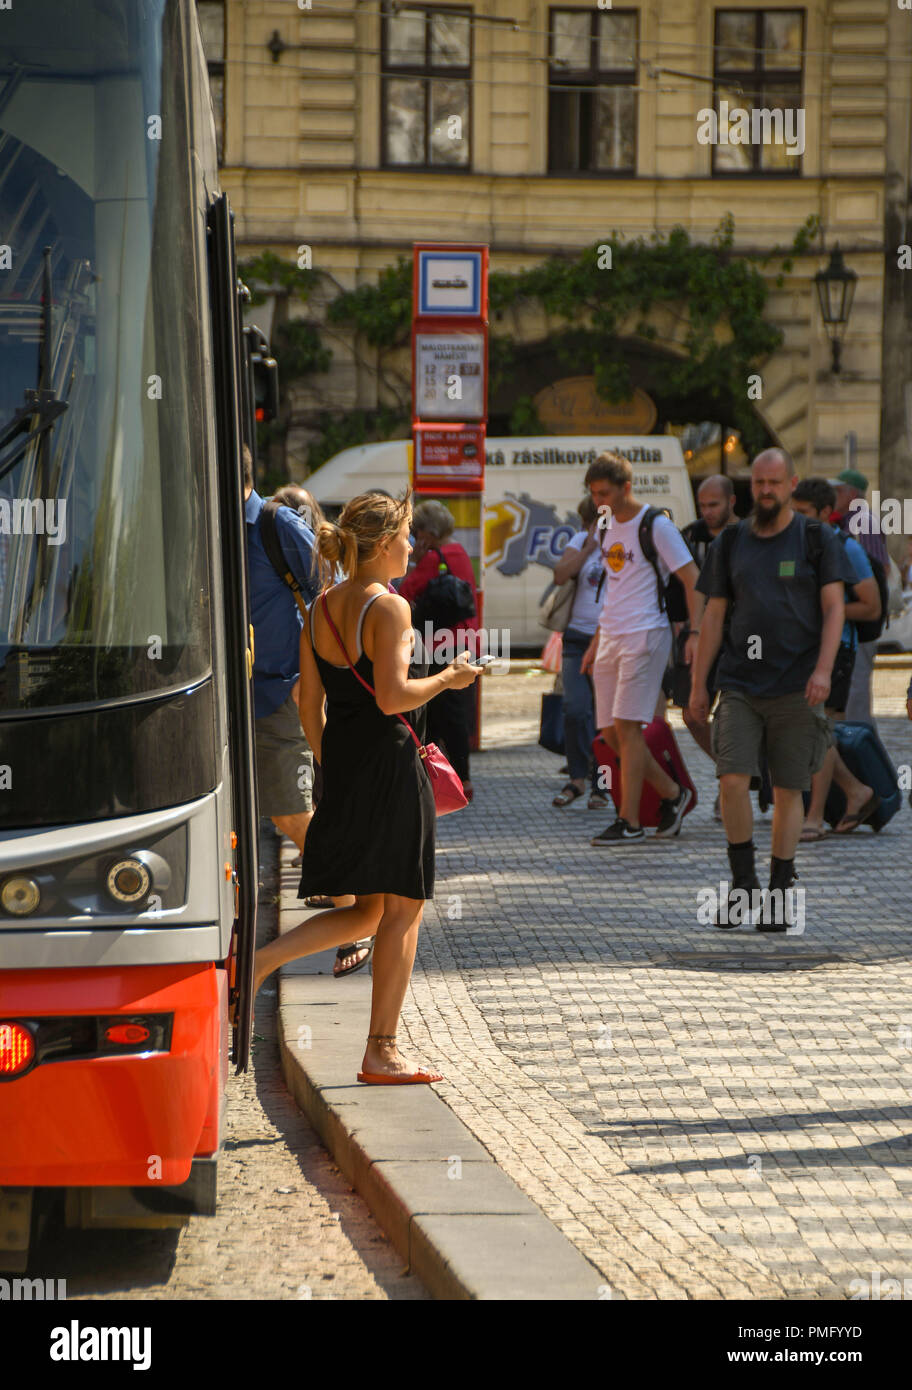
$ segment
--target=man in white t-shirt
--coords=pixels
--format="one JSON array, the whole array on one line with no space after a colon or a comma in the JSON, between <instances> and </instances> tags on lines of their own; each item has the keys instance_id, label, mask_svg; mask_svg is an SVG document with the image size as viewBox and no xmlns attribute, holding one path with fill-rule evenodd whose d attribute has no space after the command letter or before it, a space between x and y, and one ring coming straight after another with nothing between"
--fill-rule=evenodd
<instances>
[{"instance_id":1,"label":"man in white t-shirt","mask_svg":"<svg viewBox=\"0 0 912 1390\"><path fill-rule=\"evenodd\" d=\"M582 671L591 669L596 698L596 724L606 742L617 752L622 767L622 797L617 820L590 843L597 847L608 846L646 838L638 817L644 779L657 789L663 802L656 835L663 838L677 835L691 794L664 771L648 750L642 728L652 720L672 644L671 625L660 604L658 575L640 545L639 528L646 506L631 495L633 472L628 460L607 450L589 467L584 482L605 523L601 538L606 580L603 588L599 627L582 661ZM695 584L699 573L687 546L671 520L660 514L652 522L652 537L664 583L673 572L685 588L691 633L685 648L685 659L691 664L699 630Z\"/></svg>"}]
</instances>

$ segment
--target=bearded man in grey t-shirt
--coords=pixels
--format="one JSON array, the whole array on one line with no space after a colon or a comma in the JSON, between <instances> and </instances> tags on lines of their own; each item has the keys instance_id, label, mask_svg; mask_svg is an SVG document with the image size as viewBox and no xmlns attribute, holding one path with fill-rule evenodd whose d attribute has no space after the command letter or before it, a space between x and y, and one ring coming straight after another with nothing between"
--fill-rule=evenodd
<instances>
[{"instance_id":1,"label":"bearded man in grey t-shirt","mask_svg":"<svg viewBox=\"0 0 912 1390\"><path fill-rule=\"evenodd\" d=\"M721 647L717 683L722 694L711 728L732 879L729 901L716 913L716 926L733 927L748 919L745 904L752 899L751 919L755 919L760 886L756 874L749 789L751 777L759 775L761 750L765 748L774 790L770 900L777 889L782 908L795 877L794 856L804 820L803 795L823 762L830 741L824 708L844 622L844 599L847 565L841 544L829 528L810 522L790 506L797 479L792 461L782 449L768 449L753 460L751 488L755 506L750 518L720 535L710 547L696 588L708 597L693 669L690 713L699 720L708 717L707 673ZM796 924L785 910L771 915L764 911L757 930L783 931Z\"/></svg>"}]
</instances>

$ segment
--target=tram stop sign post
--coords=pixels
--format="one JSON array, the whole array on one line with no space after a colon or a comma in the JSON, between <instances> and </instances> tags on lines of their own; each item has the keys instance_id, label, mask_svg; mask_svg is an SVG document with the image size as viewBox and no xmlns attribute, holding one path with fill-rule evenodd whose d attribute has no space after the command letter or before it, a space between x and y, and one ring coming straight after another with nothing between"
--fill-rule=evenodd
<instances>
[{"instance_id":1,"label":"tram stop sign post","mask_svg":"<svg viewBox=\"0 0 912 1390\"><path fill-rule=\"evenodd\" d=\"M479 621L483 624L483 506L488 378L488 246L473 244L418 243L414 244L412 343L412 489L419 499L439 498L450 509L456 522L453 538L463 545L472 561L476 581ZM471 747L479 746L481 719L481 681L477 681L476 730Z\"/></svg>"}]
</instances>

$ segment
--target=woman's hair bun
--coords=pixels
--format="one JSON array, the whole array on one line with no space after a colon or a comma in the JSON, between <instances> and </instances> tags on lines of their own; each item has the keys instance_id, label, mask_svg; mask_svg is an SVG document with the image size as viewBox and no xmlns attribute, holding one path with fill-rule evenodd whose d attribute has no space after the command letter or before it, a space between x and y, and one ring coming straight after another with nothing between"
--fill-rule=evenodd
<instances>
[{"instance_id":1,"label":"woman's hair bun","mask_svg":"<svg viewBox=\"0 0 912 1390\"><path fill-rule=\"evenodd\" d=\"M325 521L316 530L316 550L322 583L332 583L334 567L341 564L347 578L352 577L359 565L373 558L381 547L393 540L410 511L410 490L398 499L380 491L359 495L346 504L337 523Z\"/></svg>"}]
</instances>

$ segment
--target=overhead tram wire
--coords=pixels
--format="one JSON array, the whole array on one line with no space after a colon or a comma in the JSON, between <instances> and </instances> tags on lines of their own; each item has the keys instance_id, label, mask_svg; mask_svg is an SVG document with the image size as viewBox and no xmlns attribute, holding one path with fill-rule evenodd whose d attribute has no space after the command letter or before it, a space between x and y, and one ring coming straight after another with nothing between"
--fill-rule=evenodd
<instances>
[{"instance_id":1,"label":"overhead tram wire","mask_svg":"<svg viewBox=\"0 0 912 1390\"><path fill-rule=\"evenodd\" d=\"M740 90L737 78L744 74L733 74L729 83L723 75L715 77L696 75L675 74L688 81L648 86L624 82L592 84L560 81L558 75L543 87L540 82L532 78L506 82L501 79L454 75L448 79L441 72L415 74L403 69L372 71L369 75L372 79L387 78L450 80L474 86L498 87L504 89L526 89L536 92L552 90L587 92L598 92L614 86L639 94L673 94L692 90L693 82L723 86L732 93ZM294 76L314 80L355 82L366 74L350 69L330 69L307 68L297 65L291 70ZM239 59L225 58L225 67L265 68L275 74L276 64L245 58ZM845 93L845 86L834 81L829 91L821 92L800 91L802 103L808 100L829 101L837 87ZM874 116L882 104L895 103L909 104L908 96L889 96L878 91L878 108L870 110ZM358 50L339 45L325 50L380 56L380 50L368 49ZM492 57L484 62L502 61L500 57ZM651 66L651 60L641 60L644 66ZM859 83L860 88L871 84Z\"/></svg>"},{"instance_id":2,"label":"overhead tram wire","mask_svg":"<svg viewBox=\"0 0 912 1390\"><path fill-rule=\"evenodd\" d=\"M473 12L459 17L468 18L473 28L482 25L494 26L502 30L508 26L523 36L553 38L557 32L551 29L530 28L521 20L514 20L507 16L484 16ZM888 52L854 52L850 50L839 52L832 49L819 50L804 48L789 51L792 56L809 57L840 57L871 58L872 60L912 64L912 55L907 57L895 56ZM639 36L633 41L640 47L645 45L677 49L685 53L713 53L719 50L719 44L700 44L660 40L645 40ZM383 0L353 0L357 8L374 9L379 18L383 17ZM390 0L390 8L394 11L402 11L416 8L406 0ZM746 54L761 55L770 50L761 46L743 45L738 50ZM600 12L609 16L613 11L605 10Z\"/></svg>"}]
</instances>

